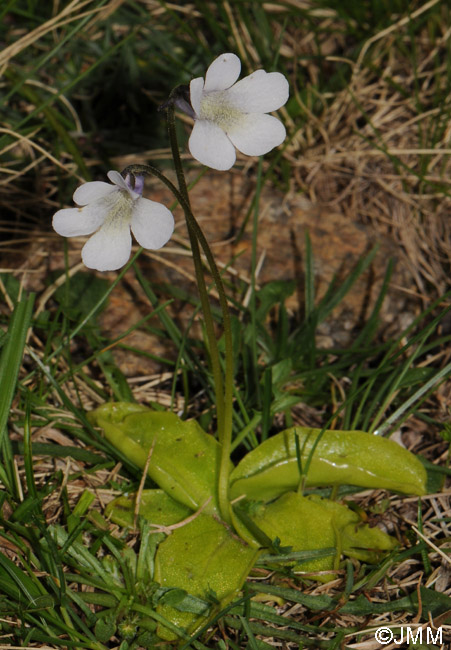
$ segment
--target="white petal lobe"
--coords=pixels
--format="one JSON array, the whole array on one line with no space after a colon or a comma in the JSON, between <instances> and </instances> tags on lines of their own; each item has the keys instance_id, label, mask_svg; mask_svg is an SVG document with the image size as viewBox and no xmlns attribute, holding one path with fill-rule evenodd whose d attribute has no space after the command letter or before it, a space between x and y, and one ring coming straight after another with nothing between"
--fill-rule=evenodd
<instances>
[{"instance_id":1,"label":"white petal lobe","mask_svg":"<svg viewBox=\"0 0 451 650\"><path fill-rule=\"evenodd\" d=\"M87 182L75 190L73 197L74 202L83 206L98 200L112 193L117 191L117 188L111 184L100 181L95 181L91 182Z\"/></svg>"},{"instance_id":2,"label":"white petal lobe","mask_svg":"<svg viewBox=\"0 0 451 650\"><path fill-rule=\"evenodd\" d=\"M140 194L131 189L131 188L127 183L121 174L115 170L110 170L107 174L108 177L115 186L119 189L123 191L125 190L134 200L140 197Z\"/></svg>"},{"instance_id":3,"label":"white petal lobe","mask_svg":"<svg viewBox=\"0 0 451 650\"><path fill-rule=\"evenodd\" d=\"M127 190L128 188L127 184L126 184L125 180L119 172L115 170L110 170L107 174L108 177L113 184L117 186L121 189Z\"/></svg>"},{"instance_id":4,"label":"white petal lobe","mask_svg":"<svg viewBox=\"0 0 451 650\"><path fill-rule=\"evenodd\" d=\"M263 155L282 143L286 136L286 131L284 125L276 118L270 115L264 114L250 114L243 117L237 125L228 132L228 136L237 149L246 155L255 156Z\"/></svg>"},{"instance_id":5,"label":"white petal lobe","mask_svg":"<svg viewBox=\"0 0 451 650\"><path fill-rule=\"evenodd\" d=\"M203 164L217 170L227 170L231 168L235 162L236 158L235 148L227 136L221 128L212 122L204 120L197 120L194 125L189 141L189 148L193 157Z\"/></svg>"},{"instance_id":6,"label":"white petal lobe","mask_svg":"<svg viewBox=\"0 0 451 650\"><path fill-rule=\"evenodd\" d=\"M224 90L230 87L238 79L241 68L241 63L239 58L234 53L226 53L221 55L211 63L206 73L204 91L209 92L219 90Z\"/></svg>"},{"instance_id":7,"label":"white petal lobe","mask_svg":"<svg viewBox=\"0 0 451 650\"><path fill-rule=\"evenodd\" d=\"M104 226L86 242L82 250L82 259L85 265L89 268L101 271L109 271L116 270L124 266L130 257L131 247L131 238L129 226L125 224L121 224L121 226L111 227Z\"/></svg>"},{"instance_id":8,"label":"white petal lobe","mask_svg":"<svg viewBox=\"0 0 451 650\"><path fill-rule=\"evenodd\" d=\"M131 229L135 238L140 245L146 249L155 250L164 246L170 238L174 229L174 218L171 212L163 205L145 198L142 198L135 203L131 224Z\"/></svg>"},{"instance_id":9,"label":"white petal lobe","mask_svg":"<svg viewBox=\"0 0 451 650\"><path fill-rule=\"evenodd\" d=\"M59 210L53 217L53 228L59 234L65 237L73 237L77 236L88 235L96 231L102 224L107 212L107 209L96 203L90 206L85 206L81 208L72 208Z\"/></svg>"},{"instance_id":10,"label":"white petal lobe","mask_svg":"<svg viewBox=\"0 0 451 650\"><path fill-rule=\"evenodd\" d=\"M227 100L231 102L233 106L247 113L268 113L276 110L285 104L289 96L289 85L287 80L282 74L277 72L267 73L263 70L258 70L235 84L226 93Z\"/></svg>"},{"instance_id":11,"label":"white petal lobe","mask_svg":"<svg viewBox=\"0 0 451 650\"><path fill-rule=\"evenodd\" d=\"M196 115L199 115L201 102L204 86L204 82L203 78L195 78L190 83L190 95L191 105Z\"/></svg>"}]
</instances>

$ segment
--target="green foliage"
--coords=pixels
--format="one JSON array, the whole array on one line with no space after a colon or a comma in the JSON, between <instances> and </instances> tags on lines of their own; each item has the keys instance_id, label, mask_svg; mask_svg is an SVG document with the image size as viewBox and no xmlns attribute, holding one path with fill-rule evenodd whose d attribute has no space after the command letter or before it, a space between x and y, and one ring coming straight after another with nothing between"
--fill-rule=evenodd
<instances>
[{"instance_id":1,"label":"green foliage","mask_svg":"<svg viewBox=\"0 0 451 650\"><path fill-rule=\"evenodd\" d=\"M2 583L2 590L7 595L6 612L36 626L31 640L60 644L58 637L46 635L36 622L36 616L45 611L46 626L53 627L55 635L70 626L73 643L81 647L99 648L115 634L132 645L139 644L143 638L155 638L157 624L171 627L170 623L159 618L158 605L182 607L184 611L195 611L186 589L176 593L161 592L151 580L142 592L130 572L137 571L141 577L153 574L153 554L163 535L141 534L142 553L135 557L115 539L105 536L105 529L89 513L90 494L86 494L72 512L66 512L65 528L55 527L50 531L43 527L42 503L47 496L60 488L62 477L57 475L45 488L38 488L34 483L32 455L42 451L51 456L68 455L91 464L93 469L112 466L110 459L122 459L133 476L140 476L127 460L129 445L125 445L123 455L104 440L99 438L78 406L65 397L65 405L76 417L70 426L46 412L43 399L49 388L42 382L40 399L37 394L29 397L29 416L38 422L53 421L60 428L102 450L103 456L87 451L50 445L41 448L26 437L22 449L27 460L28 497L20 504L16 502L13 490L8 497L14 509L14 517L8 522L1 522L8 540L11 536L23 546L22 540L40 540L31 558L23 557L23 568L4 565L10 578ZM306 342L315 330L309 323L327 310L327 301L317 305L313 295L302 325L290 324L295 333L291 340L283 326L264 325L265 317L276 308L283 312L283 304L293 288L274 283L257 292L255 304L258 311L256 340L259 351L257 375L262 377L263 394L270 395L271 406L269 410L271 421L278 409L289 409L285 387L310 360L309 354L300 359L292 358L282 347L292 345L298 335ZM415 329L423 320L419 318L403 336L404 345L401 357L398 343L380 344L381 370L371 367L374 349L369 356L368 346L342 351L337 356L337 366L343 374L351 372L351 364L358 369L351 384L352 400L362 411L367 395L361 387L382 385L388 393L396 386L397 398L393 405L406 403L424 381L433 379L433 375L418 370L406 354L411 347L415 352L413 361L421 361L421 344L427 352L443 341L427 343L441 316L422 329ZM58 326L52 320L38 321L44 330L62 332L47 350L48 362L55 367L56 355L66 355L65 338L87 337L94 349L93 359L99 359L99 347L107 342L102 336L95 316L107 298L112 288L102 282L87 282L87 276L74 277L67 286L63 285L56 294ZM2 362L12 354L17 369L20 363L23 337L30 320L30 299L23 297L16 304L15 316L10 327L13 338L9 332L3 346ZM100 618L90 614L84 623L70 609L68 620L64 603L72 601L81 612L86 611L85 597L67 587L68 578L78 584L92 585L96 593L88 598L102 608ZM261 624L249 623L246 628L240 615L233 617L227 608L214 610L232 629L240 626L253 634L264 633ZM65 577L57 594L52 584L34 580L34 571L47 567L50 576L54 575L61 579L63 565L76 572ZM55 370L40 365L42 376L63 396L61 386L79 372L76 366L66 377L55 375ZM319 561L321 556L308 558L306 551L294 552L280 548L279 571L284 572L290 561ZM252 345L250 325L245 328L235 328L237 361L242 357L239 346ZM323 373L323 353L312 346L316 366L309 373ZM300 637L293 622L289 633L280 637L288 640L297 639L308 644L309 637ZM96 553L105 544L109 558L100 565ZM273 609L261 611L258 615L268 622L275 622ZM254 440L254 428L262 418L256 410L253 425L246 440ZM309 394L296 390L292 404L309 398ZM96 541L88 551L82 536L88 532ZM7 632L16 642L22 638L17 629L6 627ZM253 395L249 394L241 402L242 415ZM274 566L275 555L264 559L264 566ZM168 313L158 307L157 315L172 320ZM127 616L121 605L125 598L130 605ZM410 372L406 372L406 362L399 364L399 358L407 358ZM264 393L266 379L270 379L270 392ZM270 548L276 552L277 540L270 540ZM425 553L424 542L419 542L418 552ZM204 380L208 383L212 379L203 368ZM360 362L356 367L353 360L359 352ZM411 402L406 411L412 411L417 403ZM16 296L14 285L9 284L10 293ZM324 399L319 391L315 397L317 401ZM73 307L67 298L72 291ZM145 453L137 464L145 463ZM151 592L153 607L147 602ZM153 621L150 630L146 627L149 620ZM407 608L407 600L398 606ZM171 634L180 634L174 626ZM378 397L379 409L384 401ZM379 371L382 378L374 381ZM9 386L13 377L7 376ZM87 427L94 435L86 434ZM244 384L241 394L246 396ZM399 556L394 553L392 563ZM374 324L370 329L376 335ZM189 356L183 363L189 365ZM23 392L19 382L19 395ZM439 487L436 481L431 487ZM197 360L197 367L203 367ZM268 430L271 435L272 423Z\"/></svg>"},{"instance_id":2,"label":"green foliage","mask_svg":"<svg viewBox=\"0 0 451 650\"><path fill-rule=\"evenodd\" d=\"M7 430L7 424L9 417L11 406L22 361L27 334L31 319L34 300L34 295L17 297L17 302L10 320L7 332L0 342L2 347L0 358L0 452L2 460L0 467L0 478L5 487L13 494L18 495L18 486L13 472L12 461L12 449Z\"/></svg>"}]
</instances>

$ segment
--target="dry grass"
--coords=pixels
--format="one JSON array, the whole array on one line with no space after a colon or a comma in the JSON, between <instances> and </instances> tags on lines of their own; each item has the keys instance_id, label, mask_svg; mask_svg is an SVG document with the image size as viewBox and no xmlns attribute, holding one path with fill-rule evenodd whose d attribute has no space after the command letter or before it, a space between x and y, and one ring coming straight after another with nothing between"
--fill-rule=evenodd
<instances>
[{"instance_id":1,"label":"dry grass","mask_svg":"<svg viewBox=\"0 0 451 650\"><path fill-rule=\"evenodd\" d=\"M442 25L442 33L432 46L429 39L427 22L413 44L406 28L406 17L364 43L358 62L344 60L333 52L342 45L340 39L324 44L331 73L338 63L349 67L350 83L345 89L331 96L318 96L315 86L320 72L315 62L303 64L308 81L306 90L310 106L300 96L301 88L295 88L297 100L309 118L304 128L299 131L285 154L293 167L293 190L303 189L312 201L341 211L350 219L358 219L364 224L371 224L375 232L387 234L393 238L403 252L418 291L427 302L431 294L440 296L449 286L451 259L450 189L451 183L451 132L448 117L451 104L448 97L445 104L432 108L435 93L446 88L448 52L450 33L446 20ZM287 56L314 55L313 42L306 37L294 39ZM417 68L407 59L399 56L398 39L402 41L406 49L415 48L418 61ZM413 20L438 2L428 2L410 16ZM362 65L364 54L371 53L371 68Z\"/></svg>"}]
</instances>

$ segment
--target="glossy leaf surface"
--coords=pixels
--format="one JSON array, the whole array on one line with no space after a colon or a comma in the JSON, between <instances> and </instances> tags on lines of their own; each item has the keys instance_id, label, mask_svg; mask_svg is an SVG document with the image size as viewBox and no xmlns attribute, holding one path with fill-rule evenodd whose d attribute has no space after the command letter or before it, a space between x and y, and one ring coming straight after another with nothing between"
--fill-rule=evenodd
<instances>
[{"instance_id":1,"label":"glossy leaf surface","mask_svg":"<svg viewBox=\"0 0 451 650\"><path fill-rule=\"evenodd\" d=\"M251 517L255 524L271 539L279 538L281 547L291 547L293 551L336 548L337 556L322 557L299 564L294 569L304 571L330 571L337 567L341 553L370 562L380 559L380 552L392 550L397 544L396 540L377 528L372 528L361 521L359 515L346 506L315 495L306 497L294 492L288 492L269 504L258 506L256 512Z\"/></svg>"},{"instance_id":2,"label":"glossy leaf surface","mask_svg":"<svg viewBox=\"0 0 451 650\"><path fill-rule=\"evenodd\" d=\"M409 494L422 495L426 493L426 472L420 461L410 452L391 440L359 431L325 431L319 440L308 468L305 485L313 486L342 485L348 484L369 488L389 489ZM271 437L245 456L231 474L231 499L244 495L247 499L268 501L288 491L297 489L302 479L296 452L296 433L299 441L301 467L305 468L311 450L321 431L317 429L293 427Z\"/></svg>"},{"instance_id":3,"label":"glossy leaf surface","mask_svg":"<svg viewBox=\"0 0 451 650\"><path fill-rule=\"evenodd\" d=\"M204 512L214 513L218 511L217 502L217 474L220 458L220 445L213 437L209 435L194 421L183 421L173 413L154 411L134 403L106 403L88 415L91 420L103 429L106 438L133 462L143 469L150 454L148 474L169 496L195 511L209 501Z\"/></svg>"},{"instance_id":4,"label":"glossy leaf surface","mask_svg":"<svg viewBox=\"0 0 451 650\"><path fill-rule=\"evenodd\" d=\"M155 579L163 587L183 589L188 593L211 603L210 611L201 616L188 611L181 611L174 606L166 604L159 606L157 610L164 617L191 634L196 628L205 624L217 608L224 607L236 595L254 564L258 551L250 547L230 531L227 527L211 516L201 514L186 525L173 531L159 546L155 561ZM174 638L168 630L160 627L158 634L163 638L170 639Z\"/></svg>"},{"instance_id":5,"label":"glossy leaf surface","mask_svg":"<svg viewBox=\"0 0 451 650\"><path fill-rule=\"evenodd\" d=\"M192 514L192 510L168 496L163 490L154 489L156 490L143 490L140 498L138 514L142 516L152 524L156 526L169 526L178 523L187 517ZM136 502L136 494L129 497L124 496L116 498L108 504L105 510L105 515L115 523L126 528L130 528L134 525Z\"/></svg>"}]
</instances>

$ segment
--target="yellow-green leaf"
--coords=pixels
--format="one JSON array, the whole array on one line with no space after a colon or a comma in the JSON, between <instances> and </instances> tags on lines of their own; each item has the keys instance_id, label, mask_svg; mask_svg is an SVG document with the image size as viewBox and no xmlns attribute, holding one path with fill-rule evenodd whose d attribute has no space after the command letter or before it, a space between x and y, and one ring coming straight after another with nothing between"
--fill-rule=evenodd
<instances>
[{"instance_id":1,"label":"yellow-green leaf","mask_svg":"<svg viewBox=\"0 0 451 650\"><path fill-rule=\"evenodd\" d=\"M306 477L306 485L318 486L350 484L367 488L384 488L409 494L422 495L426 493L426 472L420 461L410 452L391 440L359 431L327 431L321 436L313 454ZM288 491L297 489L302 479L297 456L295 433L298 437L302 469L306 467L307 460L314 444L320 435L321 430L302 427L293 427L271 437L245 456L231 474L231 499L244 495L247 499L268 501Z\"/></svg>"},{"instance_id":2,"label":"yellow-green leaf","mask_svg":"<svg viewBox=\"0 0 451 650\"><path fill-rule=\"evenodd\" d=\"M337 568L341 553L369 562L379 560L381 552L392 550L397 544L396 540L377 528L371 528L360 520L359 515L346 506L315 495L306 497L294 492L287 492L268 505L261 504L251 516L254 523L271 539L279 538L281 546L292 547L292 551L327 549L332 547L336 549L336 555L317 558L304 562L294 567L297 571L330 571Z\"/></svg>"},{"instance_id":3,"label":"yellow-green leaf","mask_svg":"<svg viewBox=\"0 0 451 650\"><path fill-rule=\"evenodd\" d=\"M140 497L138 514L143 517L156 526L169 526L181 521L192 514L192 510L168 496L163 490L156 489L154 490L143 490ZM119 525L126 528L132 528L134 523L136 504L136 494L130 497L122 496L115 499L108 504L105 510L105 514L110 520Z\"/></svg>"},{"instance_id":4,"label":"yellow-green leaf","mask_svg":"<svg viewBox=\"0 0 451 650\"><path fill-rule=\"evenodd\" d=\"M230 531L228 527L209 515L201 514L186 525L173 531L159 546L155 561L155 579L162 587L184 589L187 593L212 603L209 613L201 616L188 611L180 611L176 607L166 604L158 606L157 611L168 620L190 634L209 620L218 609L222 608L235 597L255 562L258 551L250 547ZM158 632L161 637L170 640L174 639L174 635L166 628L160 626Z\"/></svg>"},{"instance_id":5,"label":"yellow-green leaf","mask_svg":"<svg viewBox=\"0 0 451 650\"><path fill-rule=\"evenodd\" d=\"M153 411L145 407L130 403L110 403L101 406L89 414L90 419L103 429L106 438L133 462L143 469L150 454L148 474L169 496L195 511L209 501L204 512L217 514L217 476L220 459L220 444L194 421L182 421L177 415L167 412Z\"/></svg>"}]
</instances>

